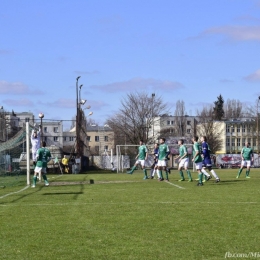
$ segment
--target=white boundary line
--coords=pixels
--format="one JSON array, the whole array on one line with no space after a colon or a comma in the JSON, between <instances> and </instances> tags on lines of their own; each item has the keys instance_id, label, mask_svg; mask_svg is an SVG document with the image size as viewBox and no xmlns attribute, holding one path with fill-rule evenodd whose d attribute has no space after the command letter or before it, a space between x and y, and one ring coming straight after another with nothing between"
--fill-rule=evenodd
<instances>
[{"instance_id":1,"label":"white boundary line","mask_svg":"<svg viewBox=\"0 0 260 260\"><path fill-rule=\"evenodd\" d=\"M30 185L28 185L22 189L18 191L9 193L4 195L0 197L0 199L4 198L13 194L19 193L29 188L30 187L32 186ZM61 176L53 177L56 179L62 176L60 175Z\"/></svg>"},{"instance_id":2,"label":"white boundary line","mask_svg":"<svg viewBox=\"0 0 260 260\"><path fill-rule=\"evenodd\" d=\"M182 201L176 202L172 201L164 202L163 201L159 202L152 202L148 201L146 202L118 202L120 203L114 202L100 202L95 203L91 202L79 203L56 203L50 204L46 203L40 204L41 203L29 204L27 203L22 205L18 204L10 204L0 205L1 208L1 206L6 207L10 206L11 207L18 207L37 206L73 206L92 205L102 205L106 204L115 205L127 205L146 204L201 204L201 201L183 202ZM259 204L259 202L216 202L206 201L208 202L203 202L203 205L208 204L227 204L231 205L240 204Z\"/></svg>"},{"instance_id":3,"label":"white boundary line","mask_svg":"<svg viewBox=\"0 0 260 260\"><path fill-rule=\"evenodd\" d=\"M170 182L165 182L176 187L180 189L185 189L185 188L178 185L174 184Z\"/></svg>"},{"instance_id":4,"label":"white boundary line","mask_svg":"<svg viewBox=\"0 0 260 260\"><path fill-rule=\"evenodd\" d=\"M7 196L21 192L29 188L31 186L29 185L20 190L15 192L9 193L0 197L0 199L7 197Z\"/></svg>"}]
</instances>

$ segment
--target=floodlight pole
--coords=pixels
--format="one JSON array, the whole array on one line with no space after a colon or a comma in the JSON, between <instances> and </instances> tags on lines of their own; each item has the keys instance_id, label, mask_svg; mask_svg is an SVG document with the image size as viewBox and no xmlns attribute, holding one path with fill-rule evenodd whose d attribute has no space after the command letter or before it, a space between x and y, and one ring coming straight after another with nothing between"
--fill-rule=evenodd
<instances>
[{"instance_id":1,"label":"floodlight pole","mask_svg":"<svg viewBox=\"0 0 260 260\"><path fill-rule=\"evenodd\" d=\"M152 93L152 118L153 124L152 129L153 143L154 141L154 101L155 93Z\"/></svg>"},{"instance_id":2,"label":"floodlight pole","mask_svg":"<svg viewBox=\"0 0 260 260\"><path fill-rule=\"evenodd\" d=\"M257 102L257 148L258 162L258 167L259 165L259 113L258 115L259 110L258 112L259 106L260 97L259 95Z\"/></svg>"},{"instance_id":3,"label":"floodlight pole","mask_svg":"<svg viewBox=\"0 0 260 260\"><path fill-rule=\"evenodd\" d=\"M80 152L79 151L79 96L78 85L78 81L81 76L78 76L76 79L76 153Z\"/></svg>"},{"instance_id":4,"label":"floodlight pole","mask_svg":"<svg viewBox=\"0 0 260 260\"><path fill-rule=\"evenodd\" d=\"M44 118L44 114L42 113L39 114L41 129L41 144L43 141L43 132L42 119Z\"/></svg>"}]
</instances>

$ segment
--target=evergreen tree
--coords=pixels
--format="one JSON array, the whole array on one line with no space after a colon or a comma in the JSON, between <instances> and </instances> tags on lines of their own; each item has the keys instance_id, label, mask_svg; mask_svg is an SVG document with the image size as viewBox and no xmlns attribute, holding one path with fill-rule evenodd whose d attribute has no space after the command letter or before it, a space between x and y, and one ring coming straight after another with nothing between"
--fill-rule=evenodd
<instances>
[{"instance_id":1,"label":"evergreen tree","mask_svg":"<svg viewBox=\"0 0 260 260\"><path fill-rule=\"evenodd\" d=\"M224 100L221 94L217 97L218 100L214 102L213 112L214 116L214 120L218 120L220 121L224 116Z\"/></svg>"}]
</instances>

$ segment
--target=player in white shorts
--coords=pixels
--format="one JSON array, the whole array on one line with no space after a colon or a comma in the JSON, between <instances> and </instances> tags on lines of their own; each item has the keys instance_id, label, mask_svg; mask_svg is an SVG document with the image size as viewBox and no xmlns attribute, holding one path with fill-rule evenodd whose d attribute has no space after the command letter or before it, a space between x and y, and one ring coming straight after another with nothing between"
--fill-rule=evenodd
<instances>
[{"instance_id":1,"label":"player in white shorts","mask_svg":"<svg viewBox=\"0 0 260 260\"><path fill-rule=\"evenodd\" d=\"M184 168L186 170L189 180L190 183L192 180L191 174L189 170L188 169L189 160L188 156L188 152L186 147L183 143L185 142L181 139L178 141L179 149L179 156L176 158L174 159L179 160L179 166L178 168L181 178L179 181L183 181L185 180L184 175L182 169Z\"/></svg>"}]
</instances>

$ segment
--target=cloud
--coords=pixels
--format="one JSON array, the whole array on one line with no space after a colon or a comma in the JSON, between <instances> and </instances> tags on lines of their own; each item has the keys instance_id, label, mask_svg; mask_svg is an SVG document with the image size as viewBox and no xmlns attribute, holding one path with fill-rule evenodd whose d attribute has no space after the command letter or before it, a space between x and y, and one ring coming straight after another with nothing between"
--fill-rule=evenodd
<instances>
[{"instance_id":1,"label":"cloud","mask_svg":"<svg viewBox=\"0 0 260 260\"><path fill-rule=\"evenodd\" d=\"M192 37L195 38L201 38L210 35L221 35L226 37L229 39L237 41L260 41L260 26L220 26L218 27L213 27L206 30L201 33L196 37Z\"/></svg>"},{"instance_id":2,"label":"cloud","mask_svg":"<svg viewBox=\"0 0 260 260\"><path fill-rule=\"evenodd\" d=\"M159 80L151 78L147 78L147 79L137 77L129 80L128 81L116 82L110 84L102 85L97 85L91 86L92 88L97 89L108 92L116 92L123 91L121 92L136 90L141 91L139 90L144 90L151 89L155 90L159 89L163 91L170 91L185 87L180 83L179 82L167 81Z\"/></svg>"},{"instance_id":3,"label":"cloud","mask_svg":"<svg viewBox=\"0 0 260 260\"><path fill-rule=\"evenodd\" d=\"M43 92L38 90L33 90L31 89L26 85L20 82L12 82L0 81L0 95L8 94L17 95L21 95L25 94L27 95L29 94L34 95L39 94L37 95L43 94Z\"/></svg>"},{"instance_id":4,"label":"cloud","mask_svg":"<svg viewBox=\"0 0 260 260\"><path fill-rule=\"evenodd\" d=\"M2 101L5 104L12 107L34 107L34 102L33 104L32 100L25 98L17 100L11 99L6 99Z\"/></svg>"},{"instance_id":5,"label":"cloud","mask_svg":"<svg viewBox=\"0 0 260 260\"><path fill-rule=\"evenodd\" d=\"M260 81L260 69L258 69L258 70L251 74L243 78L247 81L252 81L250 82Z\"/></svg>"},{"instance_id":6,"label":"cloud","mask_svg":"<svg viewBox=\"0 0 260 260\"><path fill-rule=\"evenodd\" d=\"M225 79L221 79L220 82L223 83L228 83L235 82L233 80Z\"/></svg>"},{"instance_id":7,"label":"cloud","mask_svg":"<svg viewBox=\"0 0 260 260\"><path fill-rule=\"evenodd\" d=\"M75 108L76 110L76 99L67 99L61 98L52 102L38 102L38 104L45 106L52 107L63 108L65 109L70 108L68 109Z\"/></svg>"},{"instance_id":8,"label":"cloud","mask_svg":"<svg viewBox=\"0 0 260 260\"><path fill-rule=\"evenodd\" d=\"M99 74L100 72L96 70L92 70L94 71L73 71L78 75L90 75Z\"/></svg>"},{"instance_id":9,"label":"cloud","mask_svg":"<svg viewBox=\"0 0 260 260\"><path fill-rule=\"evenodd\" d=\"M0 55L8 55L14 53L12 51L4 49L0 49Z\"/></svg>"}]
</instances>

